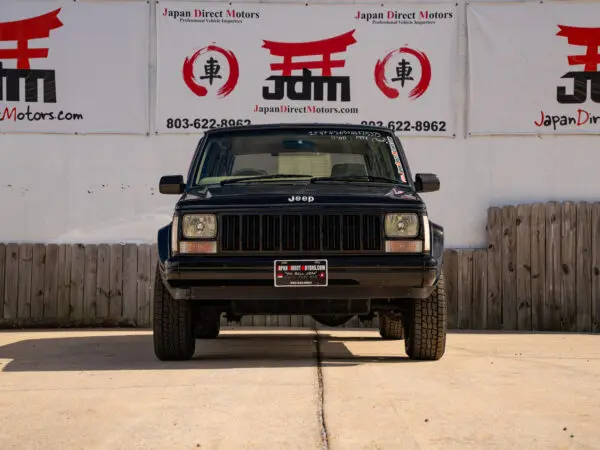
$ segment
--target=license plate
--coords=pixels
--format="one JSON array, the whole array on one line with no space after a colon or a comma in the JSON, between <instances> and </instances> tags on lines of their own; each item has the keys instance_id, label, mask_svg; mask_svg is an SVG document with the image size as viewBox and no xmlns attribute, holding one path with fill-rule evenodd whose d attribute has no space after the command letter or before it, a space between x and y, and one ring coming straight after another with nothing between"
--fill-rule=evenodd
<instances>
[{"instance_id":1,"label":"license plate","mask_svg":"<svg viewBox=\"0 0 600 450\"><path fill-rule=\"evenodd\" d=\"M328 284L328 267L327 260L274 260L274 287L326 287Z\"/></svg>"}]
</instances>

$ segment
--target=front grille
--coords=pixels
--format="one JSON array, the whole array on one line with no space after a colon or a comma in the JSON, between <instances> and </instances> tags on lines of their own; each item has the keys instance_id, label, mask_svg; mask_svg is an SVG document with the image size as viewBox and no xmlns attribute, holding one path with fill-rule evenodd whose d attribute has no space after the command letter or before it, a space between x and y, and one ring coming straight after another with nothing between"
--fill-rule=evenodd
<instances>
[{"instance_id":1,"label":"front grille","mask_svg":"<svg viewBox=\"0 0 600 450\"><path fill-rule=\"evenodd\" d=\"M374 214L224 214L219 216L220 230L219 236L220 252L304 252L365 252L380 251L382 247L382 229L381 216Z\"/></svg>"}]
</instances>

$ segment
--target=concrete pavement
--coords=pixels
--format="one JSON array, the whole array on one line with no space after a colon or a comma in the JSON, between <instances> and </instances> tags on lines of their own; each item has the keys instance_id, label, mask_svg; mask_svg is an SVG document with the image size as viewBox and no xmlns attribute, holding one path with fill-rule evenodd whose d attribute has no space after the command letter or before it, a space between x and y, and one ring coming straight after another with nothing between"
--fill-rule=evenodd
<instances>
[{"instance_id":1,"label":"concrete pavement","mask_svg":"<svg viewBox=\"0 0 600 450\"><path fill-rule=\"evenodd\" d=\"M161 363L154 358L150 331L0 331L0 449L287 449L443 449L466 448L533 449L600 449L600 335L450 333L445 357L437 362L411 362L405 356L402 341L382 341L374 330L320 330L317 343L315 331L275 329L253 330L225 330L216 341L198 341L195 360L181 363Z\"/></svg>"}]
</instances>

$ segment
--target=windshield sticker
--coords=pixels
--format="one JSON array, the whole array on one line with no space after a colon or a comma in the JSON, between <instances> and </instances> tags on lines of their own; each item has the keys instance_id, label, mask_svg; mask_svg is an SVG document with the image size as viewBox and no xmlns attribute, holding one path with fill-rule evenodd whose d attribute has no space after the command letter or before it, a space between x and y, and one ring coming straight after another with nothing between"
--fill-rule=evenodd
<instances>
[{"instance_id":1,"label":"windshield sticker","mask_svg":"<svg viewBox=\"0 0 600 450\"><path fill-rule=\"evenodd\" d=\"M356 140L365 141L372 141L376 142L385 143L386 141L387 140L383 137L363 136L355 136Z\"/></svg>"},{"instance_id":2,"label":"windshield sticker","mask_svg":"<svg viewBox=\"0 0 600 450\"><path fill-rule=\"evenodd\" d=\"M398 197L402 199L409 199L414 200L417 198L412 194L406 193L404 189L400 189L396 187L394 187L391 191L386 194L385 195L385 196L394 197Z\"/></svg>"},{"instance_id":3,"label":"windshield sticker","mask_svg":"<svg viewBox=\"0 0 600 450\"><path fill-rule=\"evenodd\" d=\"M405 191L401 189L394 187L391 191L384 195L389 196L401 196Z\"/></svg>"},{"instance_id":4,"label":"windshield sticker","mask_svg":"<svg viewBox=\"0 0 600 450\"><path fill-rule=\"evenodd\" d=\"M359 136L376 137L380 137L383 135L379 132L374 131L356 130L312 130L307 133L312 136Z\"/></svg>"},{"instance_id":5,"label":"windshield sticker","mask_svg":"<svg viewBox=\"0 0 600 450\"><path fill-rule=\"evenodd\" d=\"M398 152L394 142L394 139L392 137L388 137L388 142L390 146L392 156L393 156L396 166L402 182L406 184L406 178L403 169L402 164L399 158Z\"/></svg>"}]
</instances>

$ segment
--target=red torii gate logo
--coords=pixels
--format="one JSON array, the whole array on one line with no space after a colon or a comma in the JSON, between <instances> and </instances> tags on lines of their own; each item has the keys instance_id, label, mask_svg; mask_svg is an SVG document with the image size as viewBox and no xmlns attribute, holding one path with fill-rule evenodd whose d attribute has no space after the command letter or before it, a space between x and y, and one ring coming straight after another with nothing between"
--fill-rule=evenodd
<instances>
[{"instance_id":1,"label":"red torii gate logo","mask_svg":"<svg viewBox=\"0 0 600 450\"><path fill-rule=\"evenodd\" d=\"M583 71L569 71L560 78L573 78L573 94L566 94L566 89L562 86L557 87L557 102L564 104L579 104L584 103L587 99L587 89L588 81L591 81L591 93L590 97L593 102L600 103L600 72L598 72L598 64L600 64L600 56L599 52L600 42L600 28L574 27L570 26L558 25L560 30L556 34L557 36L566 37L569 45L583 46L587 47L585 55L567 56L568 65L573 66L583 65Z\"/></svg>"},{"instance_id":2,"label":"red torii gate logo","mask_svg":"<svg viewBox=\"0 0 600 450\"><path fill-rule=\"evenodd\" d=\"M64 26L57 16L61 10L60 8L49 13L35 17L18 21L0 23L0 41L16 41L16 49L0 49L0 60L16 59L16 69L4 68L0 61L0 100L3 100L2 96L3 88L2 84L6 80L6 101L20 102L20 80L25 78L25 102L38 102L38 80L43 80L44 98L44 103L56 103L55 70L36 70L30 68L30 59L48 58L49 48L29 48L29 41L35 39L49 38L51 31Z\"/></svg>"},{"instance_id":3,"label":"red torii gate logo","mask_svg":"<svg viewBox=\"0 0 600 450\"><path fill-rule=\"evenodd\" d=\"M327 85L327 101L337 101L337 85L341 87L341 102L350 102L350 76L332 76L332 69L345 67L345 61L341 59L332 59L332 54L345 52L349 46L357 42L353 35L355 29L337 36L317 41L292 43L286 42L277 42L264 40L262 48L268 49L271 55L283 58L283 62L270 64L270 70L275 71L281 71L281 75L273 75L265 80L274 82L274 89L271 93L268 87L264 86L262 92L263 98L267 100L282 100L286 95L289 100L309 100L322 101L324 97L324 89ZM293 61L294 57L321 56L320 60L308 61ZM321 76L313 76L310 69L321 69ZM302 70L302 75L292 75L292 70ZM295 89L299 82L300 90Z\"/></svg>"}]
</instances>

